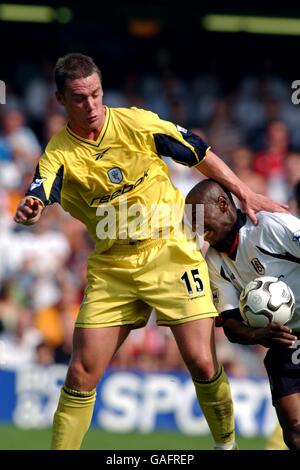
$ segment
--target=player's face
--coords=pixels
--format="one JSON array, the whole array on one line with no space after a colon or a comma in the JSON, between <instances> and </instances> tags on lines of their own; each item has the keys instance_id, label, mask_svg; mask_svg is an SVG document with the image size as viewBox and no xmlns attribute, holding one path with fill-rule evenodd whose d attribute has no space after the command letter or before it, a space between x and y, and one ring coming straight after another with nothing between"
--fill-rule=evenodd
<instances>
[{"instance_id":1,"label":"player's face","mask_svg":"<svg viewBox=\"0 0 300 470\"><path fill-rule=\"evenodd\" d=\"M215 203L204 203L204 239L212 246L216 245L215 244L226 240L228 234L232 228L232 223L228 215L227 206L222 197L222 200Z\"/></svg>"},{"instance_id":2,"label":"player's face","mask_svg":"<svg viewBox=\"0 0 300 470\"><path fill-rule=\"evenodd\" d=\"M57 97L61 104L65 106L70 123L74 129L79 129L85 132L93 132L102 128L104 117L104 111L102 102L103 92L100 80L97 73L94 73L88 77L66 81L65 90L63 94L57 94Z\"/></svg>"}]
</instances>

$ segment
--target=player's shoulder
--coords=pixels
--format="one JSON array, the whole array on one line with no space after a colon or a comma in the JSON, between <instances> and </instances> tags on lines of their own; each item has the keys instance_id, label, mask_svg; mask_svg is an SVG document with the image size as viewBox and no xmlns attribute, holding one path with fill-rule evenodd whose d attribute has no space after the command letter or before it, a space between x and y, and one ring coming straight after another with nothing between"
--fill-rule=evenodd
<instances>
[{"instance_id":1,"label":"player's shoulder","mask_svg":"<svg viewBox=\"0 0 300 470\"><path fill-rule=\"evenodd\" d=\"M205 258L205 259L207 263L210 268L214 268L218 270L219 266L220 267L222 260L222 258L219 252L217 252L214 248L210 246L207 251Z\"/></svg>"},{"instance_id":2,"label":"player's shoulder","mask_svg":"<svg viewBox=\"0 0 300 470\"><path fill-rule=\"evenodd\" d=\"M70 144L66 134L66 128L64 127L59 131L52 136L49 141L45 148L43 153L40 158L40 164L48 166L54 166L56 167L64 163L65 159L66 152L70 151Z\"/></svg>"},{"instance_id":3,"label":"player's shoulder","mask_svg":"<svg viewBox=\"0 0 300 470\"><path fill-rule=\"evenodd\" d=\"M281 226L283 228L286 227L292 229L300 229L300 219L291 214L287 213L282 213L276 212L272 213L270 212L262 211L257 214L258 224L256 227L262 226L260 228L266 231L274 230L277 226L278 230Z\"/></svg>"},{"instance_id":4,"label":"player's shoulder","mask_svg":"<svg viewBox=\"0 0 300 470\"><path fill-rule=\"evenodd\" d=\"M64 126L64 127L52 136L49 141L46 147L46 152L56 152L62 151L68 148L69 144L69 141L66 130L66 126Z\"/></svg>"},{"instance_id":5,"label":"player's shoulder","mask_svg":"<svg viewBox=\"0 0 300 470\"><path fill-rule=\"evenodd\" d=\"M137 130L151 130L151 128L156 128L162 126L165 122L155 113L149 110L141 108L133 107L128 108L110 108L113 117L118 120L123 122L125 124L132 126Z\"/></svg>"},{"instance_id":6,"label":"player's shoulder","mask_svg":"<svg viewBox=\"0 0 300 470\"><path fill-rule=\"evenodd\" d=\"M127 108L123 107L125 108L110 108L112 114L120 118L126 118L134 121L137 120L148 120L159 119L159 116L153 112L142 108L132 107Z\"/></svg>"}]
</instances>

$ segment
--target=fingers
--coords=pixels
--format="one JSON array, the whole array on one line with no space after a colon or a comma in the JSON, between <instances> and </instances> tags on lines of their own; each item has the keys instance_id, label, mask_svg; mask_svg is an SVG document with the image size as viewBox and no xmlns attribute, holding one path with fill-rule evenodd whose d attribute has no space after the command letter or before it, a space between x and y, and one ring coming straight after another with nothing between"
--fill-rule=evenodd
<instances>
[{"instance_id":1,"label":"fingers","mask_svg":"<svg viewBox=\"0 0 300 470\"><path fill-rule=\"evenodd\" d=\"M251 193L244 201L244 207L246 214L256 226L258 222L255 213L256 212L264 210L266 211L273 212L289 213L289 206L285 204L274 201L262 195L254 193Z\"/></svg>"},{"instance_id":2,"label":"fingers","mask_svg":"<svg viewBox=\"0 0 300 470\"><path fill-rule=\"evenodd\" d=\"M269 325L271 338L273 344L288 347L292 347L294 343L297 339L297 336L292 335L292 330L286 326L274 322Z\"/></svg>"},{"instance_id":3,"label":"fingers","mask_svg":"<svg viewBox=\"0 0 300 470\"><path fill-rule=\"evenodd\" d=\"M289 327L280 323L276 322L272 322L269 324L269 328L276 330L284 331L287 332L291 333L292 331Z\"/></svg>"},{"instance_id":4,"label":"fingers","mask_svg":"<svg viewBox=\"0 0 300 470\"><path fill-rule=\"evenodd\" d=\"M272 208L273 209L267 209L268 211L272 210L272 212L287 213L289 213L289 207L287 205L283 204L276 203Z\"/></svg>"},{"instance_id":5,"label":"fingers","mask_svg":"<svg viewBox=\"0 0 300 470\"><path fill-rule=\"evenodd\" d=\"M274 339L285 339L285 340L293 342L297 340L297 337L289 333L279 333L275 336L274 334Z\"/></svg>"},{"instance_id":6,"label":"fingers","mask_svg":"<svg viewBox=\"0 0 300 470\"><path fill-rule=\"evenodd\" d=\"M258 223L258 221L254 210L252 209L247 208L246 211L247 214L250 219L253 223L255 225L259 224Z\"/></svg>"},{"instance_id":7,"label":"fingers","mask_svg":"<svg viewBox=\"0 0 300 470\"><path fill-rule=\"evenodd\" d=\"M291 348L293 346L294 342L284 338L273 338L272 343L277 346L283 346L287 348Z\"/></svg>"},{"instance_id":8,"label":"fingers","mask_svg":"<svg viewBox=\"0 0 300 470\"><path fill-rule=\"evenodd\" d=\"M34 199L30 198L26 198L25 200L21 201L21 202L18 207L14 218L14 221L18 223L25 223L32 219L33 219L39 214L40 210L40 205L38 201Z\"/></svg>"},{"instance_id":9,"label":"fingers","mask_svg":"<svg viewBox=\"0 0 300 470\"><path fill-rule=\"evenodd\" d=\"M280 204L280 210L278 210L278 212L287 213L289 213L290 212L289 207L288 205L284 204Z\"/></svg>"},{"instance_id":10,"label":"fingers","mask_svg":"<svg viewBox=\"0 0 300 470\"><path fill-rule=\"evenodd\" d=\"M272 338L272 343L275 345L288 347L289 348L293 346L295 340L293 340L283 337L280 337L276 338Z\"/></svg>"}]
</instances>

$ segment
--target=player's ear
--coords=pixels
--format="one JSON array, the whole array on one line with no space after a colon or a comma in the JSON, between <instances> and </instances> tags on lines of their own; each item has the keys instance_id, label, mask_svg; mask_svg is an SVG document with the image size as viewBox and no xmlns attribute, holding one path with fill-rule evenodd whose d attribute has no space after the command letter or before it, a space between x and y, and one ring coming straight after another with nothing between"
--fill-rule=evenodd
<instances>
[{"instance_id":1,"label":"player's ear","mask_svg":"<svg viewBox=\"0 0 300 470\"><path fill-rule=\"evenodd\" d=\"M55 94L56 98L60 105L61 104L63 106L65 105L65 101L63 95L64 94L62 94L58 91L56 91Z\"/></svg>"},{"instance_id":2,"label":"player's ear","mask_svg":"<svg viewBox=\"0 0 300 470\"><path fill-rule=\"evenodd\" d=\"M218 199L218 203L219 207L222 212L226 212L228 208L228 201L223 196L219 196Z\"/></svg>"}]
</instances>

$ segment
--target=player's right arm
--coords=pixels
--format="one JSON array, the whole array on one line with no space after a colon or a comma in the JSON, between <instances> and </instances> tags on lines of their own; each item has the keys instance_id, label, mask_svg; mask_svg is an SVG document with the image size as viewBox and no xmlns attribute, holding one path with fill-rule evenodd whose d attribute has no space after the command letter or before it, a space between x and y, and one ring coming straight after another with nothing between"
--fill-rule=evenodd
<instances>
[{"instance_id":1,"label":"player's right arm","mask_svg":"<svg viewBox=\"0 0 300 470\"><path fill-rule=\"evenodd\" d=\"M21 224L26 225L32 225L36 223L39 219L42 213L44 206L40 200L27 196L21 200L18 206L14 217L14 221Z\"/></svg>"},{"instance_id":2,"label":"player's right arm","mask_svg":"<svg viewBox=\"0 0 300 470\"><path fill-rule=\"evenodd\" d=\"M43 211L46 206L55 202L60 203L60 196L62 187L64 170L64 166L61 160L59 153L55 151L47 151L47 148L45 152L41 157L36 168L35 174L31 184L26 193L24 198L20 202L17 208L14 218L15 222L26 225L31 225L36 223L39 219Z\"/></svg>"}]
</instances>

